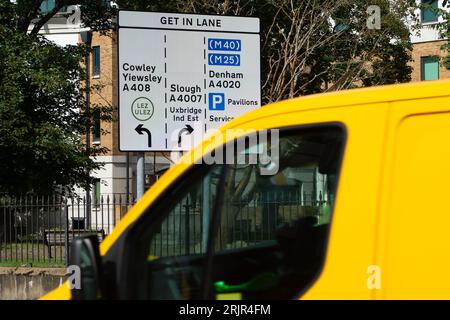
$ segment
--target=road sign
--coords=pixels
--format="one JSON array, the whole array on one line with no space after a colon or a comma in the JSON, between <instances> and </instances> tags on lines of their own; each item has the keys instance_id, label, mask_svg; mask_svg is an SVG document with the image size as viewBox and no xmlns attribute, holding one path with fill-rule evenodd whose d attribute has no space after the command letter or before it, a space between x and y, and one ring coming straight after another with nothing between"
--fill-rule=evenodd
<instances>
[{"instance_id":1,"label":"road sign","mask_svg":"<svg viewBox=\"0 0 450 320\"><path fill-rule=\"evenodd\" d=\"M187 150L200 141L208 130L217 128L238 116L261 106L260 77L260 52L259 19L250 17L221 16L128 11L119 11L118 50L119 120L119 147L121 151L164 151Z\"/></svg>"}]
</instances>

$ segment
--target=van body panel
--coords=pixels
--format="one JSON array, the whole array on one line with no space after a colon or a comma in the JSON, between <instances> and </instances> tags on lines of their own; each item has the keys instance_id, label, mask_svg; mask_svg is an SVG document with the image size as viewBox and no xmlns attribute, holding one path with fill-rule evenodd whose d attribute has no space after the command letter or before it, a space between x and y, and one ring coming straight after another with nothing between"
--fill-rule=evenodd
<instances>
[{"instance_id":1,"label":"van body panel","mask_svg":"<svg viewBox=\"0 0 450 320\"><path fill-rule=\"evenodd\" d=\"M448 200L450 172L446 167L450 162L450 149L448 145L450 138L450 97L396 102L390 114L389 127L389 151L383 185L379 248L379 264L382 271L382 288L375 293L378 299L450 299L450 254L450 231L450 206Z\"/></svg>"},{"instance_id":2,"label":"van body panel","mask_svg":"<svg viewBox=\"0 0 450 320\"><path fill-rule=\"evenodd\" d=\"M51 291L43 296L38 299L40 300L71 300L72 296L71 291L69 288L68 282L66 281L63 283L57 288Z\"/></svg>"}]
</instances>

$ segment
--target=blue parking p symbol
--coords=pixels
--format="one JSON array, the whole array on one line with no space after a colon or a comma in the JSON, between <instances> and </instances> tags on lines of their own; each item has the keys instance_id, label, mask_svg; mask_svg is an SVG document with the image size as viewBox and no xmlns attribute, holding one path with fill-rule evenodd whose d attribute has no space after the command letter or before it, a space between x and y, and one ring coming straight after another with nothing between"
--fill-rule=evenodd
<instances>
[{"instance_id":1,"label":"blue parking p symbol","mask_svg":"<svg viewBox=\"0 0 450 320\"><path fill-rule=\"evenodd\" d=\"M225 110L225 97L224 93L209 93L209 110L218 111L218 110L221 111Z\"/></svg>"}]
</instances>

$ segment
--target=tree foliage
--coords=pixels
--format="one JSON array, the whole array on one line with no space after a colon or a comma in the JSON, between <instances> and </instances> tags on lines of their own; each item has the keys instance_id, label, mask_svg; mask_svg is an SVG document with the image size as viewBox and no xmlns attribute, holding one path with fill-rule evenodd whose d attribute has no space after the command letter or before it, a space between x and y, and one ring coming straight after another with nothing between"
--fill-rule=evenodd
<instances>
[{"instance_id":1,"label":"tree foliage","mask_svg":"<svg viewBox=\"0 0 450 320\"><path fill-rule=\"evenodd\" d=\"M75 185L89 183L89 172L101 166L89 157L82 139L87 127L91 127L93 119L86 118L80 110L84 103L84 93L82 83L85 73L82 63L88 49L82 46L74 46L60 47L36 33L27 33L29 20L40 1L19 1L12 3L7 0L0 0L0 163L0 192L23 193L32 191L42 194L53 192L56 187L71 187ZM111 118L111 106L93 106L93 110L97 110L106 121ZM93 148L91 155L102 153L105 149Z\"/></svg>"}]
</instances>

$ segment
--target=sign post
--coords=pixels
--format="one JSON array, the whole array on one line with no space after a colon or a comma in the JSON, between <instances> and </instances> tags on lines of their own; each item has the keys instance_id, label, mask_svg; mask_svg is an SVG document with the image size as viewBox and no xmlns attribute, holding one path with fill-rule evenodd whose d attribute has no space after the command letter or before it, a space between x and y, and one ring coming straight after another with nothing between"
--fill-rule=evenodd
<instances>
[{"instance_id":1,"label":"sign post","mask_svg":"<svg viewBox=\"0 0 450 320\"><path fill-rule=\"evenodd\" d=\"M136 193L137 199L139 199L143 196L144 192L145 180L145 153L141 152L138 152L137 155L136 171L137 195Z\"/></svg>"},{"instance_id":2,"label":"sign post","mask_svg":"<svg viewBox=\"0 0 450 320\"><path fill-rule=\"evenodd\" d=\"M118 75L119 97L119 150L139 152L174 151L187 151L202 140L208 130L215 129L238 116L261 106L260 72L260 27L258 18L245 17L127 11L119 11L118 22Z\"/></svg>"}]
</instances>

